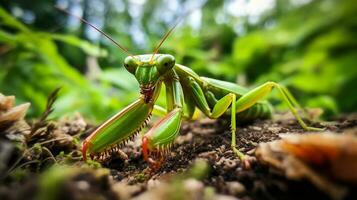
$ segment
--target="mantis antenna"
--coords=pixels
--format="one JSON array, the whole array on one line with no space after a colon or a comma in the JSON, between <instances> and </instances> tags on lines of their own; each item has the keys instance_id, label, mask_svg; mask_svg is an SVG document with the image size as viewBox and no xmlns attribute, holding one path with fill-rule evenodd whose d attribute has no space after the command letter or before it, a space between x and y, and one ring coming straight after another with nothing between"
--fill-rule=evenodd
<instances>
[{"instance_id":1,"label":"mantis antenna","mask_svg":"<svg viewBox=\"0 0 357 200\"><path fill-rule=\"evenodd\" d=\"M90 26L94 29L99 32L103 35L108 39L118 46L118 47L130 56L134 58L133 54L130 53L127 48L126 48L117 42L111 37L103 31L98 28L86 20L72 13L71 13L63 8L62 8L58 6L53 6L57 9L67 14L76 18L82 22Z\"/></svg>"},{"instance_id":2,"label":"mantis antenna","mask_svg":"<svg viewBox=\"0 0 357 200\"><path fill-rule=\"evenodd\" d=\"M185 15L181 16L177 21L174 26L167 31L162 38L156 47L155 47L151 58L150 61L151 62L153 61L154 57L158 52L159 48L161 47L164 42L177 26L184 18L192 13L195 9L193 9L185 13ZM204 3L202 5L198 6L198 8L202 7Z\"/></svg>"},{"instance_id":3,"label":"mantis antenna","mask_svg":"<svg viewBox=\"0 0 357 200\"><path fill-rule=\"evenodd\" d=\"M176 21L176 24L166 32L162 38L159 43L155 48L151 58L150 61L151 62L153 61L154 57L157 53L159 49L162 45L163 43L173 31L181 21L182 19L181 17L180 21L179 19L177 23Z\"/></svg>"}]
</instances>

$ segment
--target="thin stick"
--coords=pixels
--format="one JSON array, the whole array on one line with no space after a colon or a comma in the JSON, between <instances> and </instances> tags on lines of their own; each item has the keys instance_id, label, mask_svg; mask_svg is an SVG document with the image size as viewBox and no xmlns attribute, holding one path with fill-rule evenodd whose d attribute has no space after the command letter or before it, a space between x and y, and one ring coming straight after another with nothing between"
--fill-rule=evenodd
<instances>
[{"instance_id":1,"label":"thin stick","mask_svg":"<svg viewBox=\"0 0 357 200\"><path fill-rule=\"evenodd\" d=\"M86 20L62 8L58 6L53 6L57 9L67 14L76 18L82 22L90 26L99 32L103 35L108 39L118 46L118 47L128 54L128 55L133 57L133 54L129 53L128 49L123 46L117 42L107 34L103 31L98 28Z\"/></svg>"},{"instance_id":2,"label":"thin stick","mask_svg":"<svg viewBox=\"0 0 357 200\"><path fill-rule=\"evenodd\" d=\"M25 150L19 159L15 161L15 163L9 168L7 172L6 172L4 177L6 177L17 165L25 156L25 155L33 149L34 149L34 145L33 147L31 147ZM62 138L57 138L49 140L39 143L37 144L41 145L55 141L57 141L66 139L68 139L64 137Z\"/></svg>"},{"instance_id":3,"label":"thin stick","mask_svg":"<svg viewBox=\"0 0 357 200\"><path fill-rule=\"evenodd\" d=\"M39 163L42 161L36 160L31 160L33 161L29 161L24 163L17 167L17 168L21 168L29 164L35 163Z\"/></svg>"},{"instance_id":4,"label":"thin stick","mask_svg":"<svg viewBox=\"0 0 357 200\"><path fill-rule=\"evenodd\" d=\"M42 147L42 149L46 151L49 156L48 158L52 159L54 162L55 163L57 164L57 161L54 156L51 152L47 147ZM45 161L47 159L46 157Z\"/></svg>"}]
</instances>

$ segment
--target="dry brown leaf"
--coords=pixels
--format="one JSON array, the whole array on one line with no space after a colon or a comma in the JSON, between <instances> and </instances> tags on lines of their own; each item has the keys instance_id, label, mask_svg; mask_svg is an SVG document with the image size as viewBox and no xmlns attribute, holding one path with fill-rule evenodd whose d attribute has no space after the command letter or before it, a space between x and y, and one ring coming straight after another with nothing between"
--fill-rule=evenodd
<instances>
[{"instance_id":1,"label":"dry brown leaf","mask_svg":"<svg viewBox=\"0 0 357 200\"><path fill-rule=\"evenodd\" d=\"M13 96L4 96L4 95L0 93L0 127L7 127L16 122L23 119L23 118L26 114L29 107L30 107L30 103L25 103L14 107L15 101L15 97Z\"/></svg>"},{"instance_id":2,"label":"dry brown leaf","mask_svg":"<svg viewBox=\"0 0 357 200\"><path fill-rule=\"evenodd\" d=\"M0 93L0 112L3 111L5 111L11 108L12 107L13 107L15 99L15 97L13 96L4 96L4 95Z\"/></svg>"},{"instance_id":3,"label":"dry brown leaf","mask_svg":"<svg viewBox=\"0 0 357 200\"><path fill-rule=\"evenodd\" d=\"M356 129L355 129L346 134L337 134L329 132L322 133L300 134L289 134L281 135L282 139L267 143L260 144L256 152L258 160L271 165L283 171L288 178L295 179L301 179L306 178L329 195L334 199L341 199L346 195L347 189L342 183L357 184L357 142Z\"/></svg>"},{"instance_id":4,"label":"dry brown leaf","mask_svg":"<svg viewBox=\"0 0 357 200\"><path fill-rule=\"evenodd\" d=\"M13 121L17 121L21 119L25 116L27 111L30 106L30 103L26 103L19 105L8 110L2 113L0 113L0 123L5 122Z\"/></svg>"}]
</instances>

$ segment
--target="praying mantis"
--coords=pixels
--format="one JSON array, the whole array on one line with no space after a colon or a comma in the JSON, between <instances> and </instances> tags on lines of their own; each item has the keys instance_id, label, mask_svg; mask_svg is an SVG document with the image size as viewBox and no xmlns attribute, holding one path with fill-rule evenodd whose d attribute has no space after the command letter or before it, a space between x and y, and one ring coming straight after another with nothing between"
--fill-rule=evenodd
<instances>
[{"instance_id":1,"label":"praying mantis","mask_svg":"<svg viewBox=\"0 0 357 200\"><path fill-rule=\"evenodd\" d=\"M159 54L158 50L177 25L171 28L163 37L152 54L134 55L108 35L84 19L58 8L66 13L75 17L98 31L129 55L124 61L124 68L136 78L140 86L140 97L135 101L100 125L83 141L82 148L83 159L86 160L88 153L92 159L103 160L115 153L121 152L120 148L130 140L134 139L148 123L154 110L163 115L161 119L146 133L142 135L142 142L141 146L143 158L152 169L158 169L169 155L170 149L178 135L183 118L191 119L197 109L210 118L215 119L225 116L230 116L231 140L231 150L248 166L250 161L247 156L237 149L236 140L236 119L242 122L254 119L266 119L271 118L273 113L271 104L264 99L275 87L291 112L303 129L317 131L322 129L307 126L298 113L301 107L287 88L275 82L269 81L251 90L233 83L200 76L191 69L183 65L176 63L174 56L167 54ZM166 109L154 104L160 95L161 87L164 83L166 90Z\"/></svg>"}]
</instances>

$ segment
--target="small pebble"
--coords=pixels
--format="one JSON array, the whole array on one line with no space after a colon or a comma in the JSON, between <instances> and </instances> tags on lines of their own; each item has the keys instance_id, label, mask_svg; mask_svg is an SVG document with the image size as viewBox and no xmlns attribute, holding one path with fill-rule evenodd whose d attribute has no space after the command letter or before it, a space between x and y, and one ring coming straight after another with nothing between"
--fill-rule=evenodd
<instances>
[{"instance_id":1,"label":"small pebble","mask_svg":"<svg viewBox=\"0 0 357 200\"><path fill-rule=\"evenodd\" d=\"M229 193L229 194L234 195L236 195L244 193L246 190L245 186L239 182L235 181L231 181L233 182L226 182Z\"/></svg>"},{"instance_id":2,"label":"small pebble","mask_svg":"<svg viewBox=\"0 0 357 200\"><path fill-rule=\"evenodd\" d=\"M238 200L238 198L232 196L224 195L216 195L214 199L217 200Z\"/></svg>"},{"instance_id":3,"label":"small pebble","mask_svg":"<svg viewBox=\"0 0 357 200\"><path fill-rule=\"evenodd\" d=\"M280 132L281 128L277 127L268 127L268 130L275 134L278 134Z\"/></svg>"},{"instance_id":4,"label":"small pebble","mask_svg":"<svg viewBox=\"0 0 357 200\"><path fill-rule=\"evenodd\" d=\"M190 179L185 180L183 184L186 192L187 192L191 195L188 195L193 198L191 199L197 199L202 195L204 187L204 184L201 182L195 179L190 178Z\"/></svg>"},{"instance_id":5,"label":"small pebble","mask_svg":"<svg viewBox=\"0 0 357 200\"><path fill-rule=\"evenodd\" d=\"M155 179L151 179L147 182L147 186L148 190L150 190L157 187L161 185L161 182L159 180Z\"/></svg>"},{"instance_id":6,"label":"small pebble","mask_svg":"<svg viewBox=\"0 0 357 200\"><path fill-rule=\"evenodd\" d=\"M249 127L253 130L257 131L261 131L263 129L261 127L253 126Z\"/></svg>"},{"instance_id":7,"label":"small pebble","mask_svg":"<svg viewBox=\"0 0 357 200\"><path fill-rule=\"evenodd\" d=\"M88 190L90 187L89 183L85 181L81 180L83 181L78 181L77 184L77 188L80 190Z\"/></svg>"}]
</instances>

